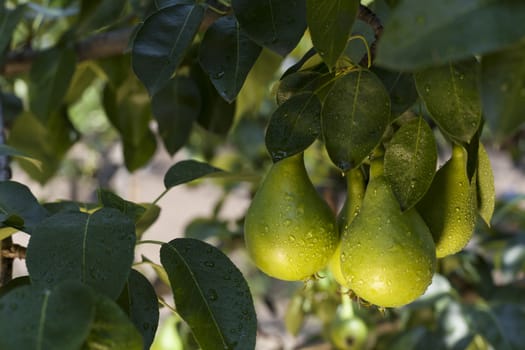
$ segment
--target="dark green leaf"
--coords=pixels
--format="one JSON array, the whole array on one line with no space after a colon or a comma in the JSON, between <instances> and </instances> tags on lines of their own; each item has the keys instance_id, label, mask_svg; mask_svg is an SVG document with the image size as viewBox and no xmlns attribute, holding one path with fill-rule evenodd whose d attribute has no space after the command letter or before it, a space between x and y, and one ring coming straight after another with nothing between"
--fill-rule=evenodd
<instances>
[{"instance_id":1,"label":"dark green leaf","mask_svg":"<svg viewBox=\"0 0 525 350\"><path fill-rule=\"evenodd\" d=\"M413 75L409 73L395 72L375 67L372 70L382 81L390 95L391 103L392 117L396 118L409 109L417 101L418 95L414 80Z\"/></svg>"},{"instance_id":2,"label":"dark green leaf","mask_svg":"<svg viewBox=\"0 0 525 350\"><path fill-rule=\"evenodd\" d=\"M213 173L222 172L222 170L214 167L206 163L201 162L193 160L185 160L177 163L170 167L165 175L164 180L164 184L166 189L195 180L196 179L213 174Z\"/></svg>"},{"instance_id":3,"label":"dark green leaf","mask_svg":"<svg viewBox=\"0 0 525 350\"><path fill-rule=\"evenodd\" d=\"M495 349L508 350L513 349L506 338L507 329L502 327L499 323L499 320L490 308L481 306L473 306L471 307L467 306L464 310L470 324L474 331L482 335ZM510 321L514 323L514 320Z\"/></svg>"},{"instance_id":4,"label":"dark green leaf","mask_svg":"<svg viewBox=\"0 0 525 350\"><path fill-rule=\"evenodd\" d=\"M522 305L508 303L499 305L493 307L492 311L495 315L499 323L499 328L504 330L505 337L512 349L520 349L525 341L525 335L523 331L525 324L525 311Z\"/></svg>"},{"instance_id":5,"label":"dark green leaf","mask_svg":"<svg viewBox=\"0 0 525 350\"><path fill-rule=\"evenodd\" d=\"M278 88L276 94L276 101L279 106L289 99L294 95L300 92L313 91L314 89L314 84L310 84L317 79L322 75L320 73L312 71L299 71L285 76L279 83Z\"/></svg>"},{"instance_id":6,"label":"dark green leaf","mask_svg":"<svg viewBox=\"0 0 525 350\"><path fill-rule=\"evenodd\" d=\"M279 106L270 119L266 133L266 146L274 162L301 152L313 143L320 133L320 120L321 104L315 94L311 92L306 92L294 96Z\"/></svg>"},{"instance_id":7,"label":"dark green leaf","mask_svg":"<svg viewBox=\"0 0 525 350\"><path fill-rule=\"evenodd\" d=\"M103 207L113 208L118 210L122 213L129 217L134 222L138 221L145 212L146 208L138 204L125 200L114 193L108 190L102 189L98 189L97 193L99 201Z\"/></svg>"},{"instance_id":8,"label":"dark green leaf","mask_svg":"<svg viewBox=\"0 0 525 350\"><path fill-rule=\"evenodd\" d=\"M379 43L376 63L397 70L412 70L446 63L466 59L475 54L482 54L497 50L515 43L525 36L525 27L517 24L525 22L525 3L521 0L492 1L482 0L471 0L450 2L439 0L420 1L416 0L406 0L401 2L392 12Z\"/></svg>"},{"instance_id":9,"label":"dark green leaf","mask_svg":"<svg viewBox=\"0 0 525 350\"><path fill-rule=\"evenodd\" d=\"M135 79L131 78L116 91L107 84L104 90L103 103L106 114L111 123L119 132L121 136L124 150L124 158L126 166L129 171L133 171L145 165L152 157L156 149L156 139L149 127L149 123L151 119L151 114L150 101L148 96Z\"/></svg>"},{"instance_id":10,"label":"dark green leaf","mask_svg":"<svg viewBox=\"0 0 525 350\"><path fill-rule=\"evenodd\" d=\"M73 201L59 201L57 202L52 202L44 203L43 206L49 213L54 214L58 213L59 212L78 212L80 211L80 207L78 203Z\"/></svg>"},{"instance_id":11,"label":"dark green leaf","mask_svg":"<svg viewBox=\"0 0 525 350\"><path fill-rule=\"evenodd\" d=\"M31 282L29 276L25 275L27 276L22 276L14 278L5 285L0 288L0 298L1 298L6 294L16 288L27 285L30 285Z\"/></svg>"},{"instance_id":12,"label":"dark green leaf","mask_svg":"<svg viewBox=\"0 0 525 350\"><path fill-rule=\"evenodd\" d=\"M62 109L57 113L52 114L47 122L44 126L31 113L25 113L16 118L9 135L8 144L21 151L28 154L42 162L42 168L35 167L34 161L17 158L17 161L24 170L34 179L43 184L47 182L55 173L58 169L63 158L71 146L75 143L78 138L78 134L69 120L66 109Z\"/></svg>"},{"instance_id":13,"label":"dark green leaf","mask_svg":"<svg viewBox=\"0 0 525 350\"><path fill-rule=\"evenodd\" d=\"M197 86L193 80L187 77L181 76L176 76L162 89L152 98L152 108L153 114L158 124L158 132L162 139L165 147L170 155L174 155L180 148L186 144L190 136L194 122L197 118L201 110L201 96Z\"/></svg>"},{"instance_id":14,"label":"dark green leaf","mask_svg":"<svg viewBox=\"0 0 525 350\"><path fill-rule=\"evenodd\" d=\"M197 118L198 124L208 131L213 133L222 135L227 134L233 124L236 108L236 102L230 103L227 102L221 97L199 65L197 63L191 67L190 75L198 85L201 97L201 101L206 101L206 103L202 103L200 112Z\"/></svg>"},{"instance_id":15,"label":"dark green leaf","mask_svg":"<svg viewBox=\"0 0 525 350\"><path fill-rule=\"evenodd\" d=\"M137 238L141 237L148 228L155 223L159 216L161 211L160 207L154 204L148 203L141 203L140 205L146 208L146 210L139 219L135 222L136 230L136 234Z\"/></svg>"},{"instance_id":16,"label":"dark green leaf","mask_svg":"<svg viewBox=\"0 0 525 350\"><path fill-rule=\"evenodd\" d=\"M103 208L91 214L70 212L58 213L41 222L32 235L28 247L26 264L33 283L45 286L51 286L62 280L70 279L79 280L91 286L97 291L105 294L114 299L119 295L127 279L134 255L135 232L133 222L126 216L114 208Z\"/></svg>"},{"instance_id":17,"label":"dark green leaf","mask_svg":"<svg viewBox=\"0 0 525 350\"><path fill-rule=\"evenodd\" d=\"M324 101L321 116L322 131L328 153L333 163L345 172L360 165L379 143L390 121L391 112L389 95L381 81L369 70L356 70L338 78L328 92Z\"/></svg>"},{"instance_id":18,"label":"dark green leaf","mask_svg":"<svg viewBox=\"0 0 525 350\"><path fill-rule=\"evenodd\" d=\"M142 274L135 270L131 269L128 281L119 299L119 304L128 315L130 319L142 336L144 344L144 349L149 349L156 332L159 320L159 313L157 296L153 287L147 279Z\"/></svg>"},{"instance_id":19,"label":"dark green leaf","mask_svg":"<svg viewBox=\"0 0 525 350\"><path fill-rule=\"evenodd\" d=\"M523 65L525 58L525 45L523 44L506 50L482 57L482 72L481 76L483 111L484 115L488 124L494 133L499 137L509 136L525 123L525 117L523 113L525 109L525 65Z\"/></svg>"},{"instance_id":20,"label":"dark green leaf","mask_svg":"<svg viewBox=\"0 0 525 350\"><path fill-rule=\"evenodd\" d=\"M306 6L307 22L313 44L319 54L330 69L334 68L337 61L346 47L349 36L358 11L360 1L356 0L306 0Z\"/></svg>"},{"instance_id":21,"label":"dark green leaf","mask_svg":"<svg viewBox=\"0 0 525 350\"><path fill-rule=\"evenodd\" d=\"M174 240L162 246L161 251L161 261L168 274L173 290L177 311L190 327L202 350L231 349L253 349L255 345L255 339L257 323L253 302L248 286L241 273L231 261L218 249L200 240L184 238Z\"/></svg>"},{"instance_id":22,"label":"dark green leaf","mask_svg":"<svg viewBox=\"0 0 525 350\"><path fill-rule=\"evenodd\" d=\"M477 198L478 208L480 215L486 224L490 226L490 222L495 208L495 190L494 177L490 160L488 155L483 145L479 142L478 153L477 179L476 183L477 189Z\"/></svg>"},{"instance_id":23,"label":"dark green leaf","mask_svg":"<svg viewBox=\"0 0 525 350\"><path fill-rule=\"evenodd\" d=\"M39 160L35 158L31 157L25 153L20 151L15 148L8 146L9 145L0 144L0 155L5 155L22 159L30 163L36 168L40 170L42 169L42 162Z\"/></svg>"},{"instance_id":24,"label":"dark green leaf","mask_svg":"<svg viewBox=\"0 0 525 350\"><path fill-rule=\"evenodd\" d=\"M2 181L0 184L0 223L14 227L28 233L32 233L36 226L50 214L38 202L27 186L13 181Z\"/></svg>"},{"instance_id":25,"label":"dark green leaf","mask_svg":"<svg viewBox=\"0 0 525 350\"><path fill-rule=\"evenodd\" d=\"M415 74L416 87L432 118L444 133L456 140L468 143L476 132L481 120L481 101L478 90L479 64L473 57L471 60L428 69Z\"/></svg>"},{"instance_id":26,"label":"dark green leaf","mask_svg":"<svg viewBox=\"0 0 525 350\"><path fill-rule=\"evenodd\" d=\"M173 73L181 61L186 50L191 44L199 28L205 13L205 7L201 5L176 5L162 8L147 18L139 29L133 41L132 56L133 69L150 93L152 97L168 83Z\"/></svg>"},{"instance_id":27,"label":"dark green leaf","mask_svg":"<svg viewBox=\"0 0 525 350\"><path fill-rule=\"evenodd\" d=\"M69 47L56 47L41 53L31 67L29 87L29 102L31 110L39 119L44 124L47 122L50 115L58 109L69 87L69 85L75 71L76 61L76 55L74 49Z\"/></svg>"},{"instance_id":28,"label":"dark green leaf","mask_svg":"<svg viewBox=\"0 0 525 350\"><path fill-rule=\"evenodd\" d=\"M110 299L102 295L98 295L96 300L95 309L95 315L90 332L82 348L84 350L90 350L94 349L101 350L143 350L143 341L141 335L135 326L121 308L114 302Z\"/></svg>"},{"instance_id":29,"label":"dark green leaf","mask_svg":"<svg viewBox=\"0 0 525 350\"><path fill-rule=\"evenodd\" d=\"M127 2L127 0L114 0L110 1L98 0L82 0L77 31L78 33L87 33L94 30L100 30L100 28L106 27L116 21L122 13Z\"/></svg>"},{"instance_id":30,"label":"dark green leaf","mask_svg":"<svg viewBox=\"0 0 525 350\"><path fill-rule=\"evenodd\" d=\"M206 32L200 46L199 59L201 65L203 69L209 76L213 84L219 93L226 101L231 103L237 96L242 87L249 72L256 61L261 51L261 47L248 38L244 31L240 29L239 24L234 17L230 15L221 18L214 22Z\"/></svg>"},{"instance_id":31,"label":"dark green leaf","mask_svg":"<svg viewBox=\"0 0 525 350\"><path fill-rule=\"evenodd\" d=\"M303 35L306 28L306 0L290 0L286 1L276 0L232 0L232 5L235 15L241 26L248 36L257 43L262 46L267 47L280 55L285 56L294 49Z\"/></svg>"},{"instance_id":32,"label":"dark green leaf","mask_svg":"<svg viewBox=\"0 0 525 350\"><path fill-rule=\"evenodd\" d=\"M12 38L13 33L16 27L22 18L25 10L25 6L18 6L12 10L5 9L2 3L0 6L0 52L3 53L7 50ZM0 63L2 60L0 58Z\"/></svg>"},{"instance_id":33,"label":"dark green leaf","mask_svg":"<svg viewBox=\"0 0 525 350\"><path fill-rule=\"evenodd\" d=\"M295 63L286 70L281 77L281 80L292 74L300 71L304 68L305 69L314 67L318 68L318 65L325 66L321 58L313 46Z\"/></svg>"},{"instance_id":34,"label":"dark green leaf","mask_svg":"<svg viewBox=\"0 0 525 350\"><path fill-rule=\"evenodd\" d=\"M64 98L65 104L72 105L82 98L85 91L93 84L94 80L98 77L97 74L92 67L96 66L90 61L82 63L78 64L74 73L68 90Z\"/></svg>"},{"instance_id":35,"label":"dark green leaf","mask_svg":"<svg viewBox=\"0 0 525 350\"><path fill-rule=\"evenodd\" d=\"M94 314L94 301L93 295L89 288L75 281L66 281L49 289L41 289L37 286L31 285L24 285L14 289L0 298L0 349L13 350L19 349L30 350L51 349L62 350L79 349L88 334Z\"/></svg>"},{"instance_id":36,"label":"dark green leaf","mask_svg":"<svg viewBox=\"0 0 525 350\"><path fill-rule=\"evenodd\" d=\"M392 189L400 204L402 210L406 210L414 206L423 196L429 188L435 173L437 162L437 148L433 133L428 125L423 118L420 117L404 124L395 133L386 150L384 158L384 172L391 185Z\"/></svg>"},{"instance_id":37,"label":"dark green leaf","mask_svg":"<svg viewBox=\"0 0 525 350\"><path fill-rule=\"evenodd\" d=\"M13 123L16 117L22 113L24 108L22 100L17 96L13 94L8 93L4 93L0 90L0 101L2 105L3 116L4 118L4 123L9 124Z\"/></svg>"}]
</instances>

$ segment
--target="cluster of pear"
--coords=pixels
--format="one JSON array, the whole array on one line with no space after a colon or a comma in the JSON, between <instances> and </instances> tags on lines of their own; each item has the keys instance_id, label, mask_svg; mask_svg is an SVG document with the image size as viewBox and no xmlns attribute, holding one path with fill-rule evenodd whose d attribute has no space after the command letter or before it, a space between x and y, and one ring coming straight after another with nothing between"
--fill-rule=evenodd
<instances>
[{"instance_id":1,"label":"cluster of pear","mask_svg":"<svg viewBox=\"0 0 525 350\"><path fill-rule=\"evenodd\" d=\"M306 280L324 268L328 266L338 283L349 289L358 297L380 307L398 307L412 302L424 293L431 282L436 269L436 259L455 253L464 248L471 238L476 221L477 209L475 177L470 180L467 171L467 152L461 145L454 145L451 158L437 171L427 192L415 207L402 210L385 175L382 154L370 160L367 173L360 167L346 172L348 197L337 219L333 212L316 191L306 172L302 152L274 163L254 197L245 219L245 241L248 253L258 268L268 275L283 280Z\"/></svg>"}]
</instances>

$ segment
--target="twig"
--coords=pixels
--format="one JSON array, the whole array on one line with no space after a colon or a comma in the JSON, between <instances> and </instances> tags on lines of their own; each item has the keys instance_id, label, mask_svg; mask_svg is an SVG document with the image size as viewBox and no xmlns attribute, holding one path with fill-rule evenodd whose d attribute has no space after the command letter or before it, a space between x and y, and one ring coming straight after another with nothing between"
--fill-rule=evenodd
<instances>
[{"instance_id":1,"label":"twig","mask_svg":"<svg viewBox=\"0 0 525 350\"><path fill-rule=\"evenodd\" d=\"M373 61L375 56L376 46L377 42L381 36L383 31L383 27L380 20L376 14L369 8L363 5L360 5L357 18L362 21L368 24L373 29L374 33L374 42L370 46L370 53L371 55L370 60ZM361 60L360 65L367 65L368 56L367 58L366 56Z\"/></svg>"}]
</instances>

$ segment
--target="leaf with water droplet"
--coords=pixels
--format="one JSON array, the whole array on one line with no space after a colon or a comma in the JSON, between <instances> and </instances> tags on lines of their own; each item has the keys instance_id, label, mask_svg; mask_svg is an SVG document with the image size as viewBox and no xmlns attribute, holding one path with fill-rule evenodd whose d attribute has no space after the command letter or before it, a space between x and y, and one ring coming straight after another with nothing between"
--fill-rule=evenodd
<instances>
[{"instance_id":1,"label":"leaf with water droplet","mask_svg":"<svg viewBox=\"0 0 525 350\"><path fill-rule=\"evenodd\" d=\"M419 201L429 188L435 173L437 161L437 147L432 131L424 119L419 117L404 124L397 130L387 148L385 153L384 162L384 169L385 175L390 183L393 191L403 210L409 209Z\"/></svg>"},{"instance_id":2,"label":"leaf with water droplet","mask_svg":"<svg viewBox=\"0 0 525 350\"><path fill-rule=\"evenodd\" d=\"M328 153L333 163L345 172L360 165L363 161L379 143L390 121L390 98L384 86L377 76L369 70L360 69L344 75L336 80L324 100L321 116L322 131Z\"/></svg>"},{"instance_id":3,"label":"leaf with water droplet","mask_svg":"<svg viewBox=\"0 0 525 350\"><path fill-rule=\"evenodd\" d=\"M313 143L320 132L320 119L321 105L316 95L311 92L306 92L295 95L279 106L272 116L267 129L265 138L266 146L271 155L274 162L301 152Z\"/></svg>"},{"instance_id":4,"label":"leaf with water droplet","mask_svg":"<svg viewBox=\"0 0 525 350\"><path fill-rule=\"evenodd\" d=\"M477 131L481 120L481 100L478 89L480 66L475 57L471 59L453 64L449 64L420 71L415 74L416 87L420 96L423 100L432 118L444 133L455 140L468 143Z\"/></svg>"},{"instance_id":5,"label":"leaf with water droplet","mask_svg":"<svg viewBox=\"0 0 525 350\"><path fill-rule=\"evenodd\" d=\"M79 280L113 299L117 298L126 282L134 256L135 233L134 224L130 218L113 208L103 208L91 214L80 212L60 212L44 220L35 228L28 245L26 264L33 284L50 287L63 280ZM106 254L106 248L110 249L110 254Z\"/></svg>"},{"instance_id":6,"label":"leaf with water droplet","mask_svg":"<svg viewBox=\"0 0 525 350\"><path fill-rule=\"evenodd\" d=\"M55 349L60 350L79 349L82 345L90 330L95 311L93 293L89 288L79 282L71 281L66 281L47 289L32 285L23 285L13 289L0 299L0 349Z\"/></svg>"},{"instance_id":7,"label":"leaf with water droplet","mask_svg":"<svg viewBox=\"0 0 525 350\"><path fill-rule=\"evenodd\" d=\"M160 254L162 264L168 274L173 290L177 311L190 327L196 340L203 350L215 350L222 347L234 350L254 349L255 345L256 325L256 317L250 291L246 282L241 273L225 254L216 248L202 241L188 238L181 238L172 241L162 246ZM236 332L229 331L236 328Z\"/></svg>"}]
</instances>

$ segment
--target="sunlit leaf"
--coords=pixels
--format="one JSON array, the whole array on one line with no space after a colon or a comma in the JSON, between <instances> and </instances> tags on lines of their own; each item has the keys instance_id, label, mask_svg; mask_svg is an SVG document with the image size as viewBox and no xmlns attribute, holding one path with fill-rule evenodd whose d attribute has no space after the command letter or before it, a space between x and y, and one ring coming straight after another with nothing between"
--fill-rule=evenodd
<instances>
[{"instance_id":1,"label":"sunlit leaf","mask_svg":"<svg viewBox=\"0 0 525 350\"><path fill-rule=\"evenodd\" d=\"M70 212L58 213L41 222L32 235L28 246L26 263L33 284L44 286L52 286L60 281L69 279L81 281L89 285L97 291L105 294L114 299L119 295L127 279L134 255L135 234L133 221L117 210L112 208L103 208L91 214Z\"/></svg>"},{"instance_id":2,"label":"sunlit leaf","mask_svg":"<svg viewBox=\"0 0 525 350\"><path fill-rule=\"evenodd\" d=\"M494 177L490 160L486 150L483 145L479 142L478 153L478 158L477 179L476 183L477 189L477 196L478 208L480 215L485 222L490 226L490 222L495 209L495 190Z\"/></svg>"},{"instance_id":3,"label":"sunlit leaf","mask_svg":"<svg viewBox=\"0 0 525 350\"><path fill-rule=\"evenodd\" d=\"M160 207L154 204L150 203L139 203L142 207L146 208L146 210L139 219L135 222L136 230L136 234L137 238L141 237L145 231L155 223L159 216L161 211Z\"/></svg>"},{"instance_id":4,"label":"sunlit leaf","mask_svg":"<svg viewBox=\"0 0 525 350\"><path fill-rule=\"evenodd\" d=\"M248 286L241 273L231 261L218 249L200 240L184 238L174 240L162 246L161 251L161 261L168 274L173 290L177 311L190 327L196 340L203 350L215 350L219 348L236 349L254 349L255 343L256 327L257 323L252 298Z\"/></svg>"}]
</instances>

